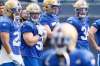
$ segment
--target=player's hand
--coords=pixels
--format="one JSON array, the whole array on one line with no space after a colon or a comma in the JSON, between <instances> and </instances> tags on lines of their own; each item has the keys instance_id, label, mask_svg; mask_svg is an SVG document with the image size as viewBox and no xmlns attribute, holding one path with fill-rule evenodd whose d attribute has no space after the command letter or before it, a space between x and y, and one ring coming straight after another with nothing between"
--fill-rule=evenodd
<instances>
[{"instance_id":1,"label":"player's hand","mask_svg":"<svg viewBox=\"0 0 100 66\"><path fill-rule=\"evenodd\" d=\"M18 66L25 66L21 56L19 55L20 56L15 55L11 52L9 55L9 57L12 61L13 60L14 63Z\"/></svg>"},{"instance_id":2,"label":"player's hand","mask_svg":"<svg viewBox=\"0 0 100 66\"><path fill-rule=\"evenodd\" d=\"M44 27L40 25L37 26L38 31L38 35L41 37L45 36L46 35L46 31Z\"/></svg>"},{"instance_id":3,"label":"player's hand","mask_svg":"<svg viewBox=\"0 0 100 66\"><path fill-rule=\"evenodd\" d=\"M100 47L96 47L96 51L100 52Z\"/></svg>"},{"instance_id":4,"label":"player's hand","mask_svg":"<svg viewBox=\"0 0 100 66\"><path fill-rule=\"evenodd\" d=\"M38 26L37 28L38 30L38 34L41 36L43 36L44 31L42 26Z\"/></svg>"},{"instance_id":5,"label":"player's hand","mask_svg":"<svg viewBox=\"0 0 100 66\"><path fill-rule=\"evenodd\" d=\"M45 42L45 41L47 37L47 33L45 29L46 28L41 25L37 25L37 28L39 37L39 41L42 41L42 43Z\"/></svg>"}]
</instances>

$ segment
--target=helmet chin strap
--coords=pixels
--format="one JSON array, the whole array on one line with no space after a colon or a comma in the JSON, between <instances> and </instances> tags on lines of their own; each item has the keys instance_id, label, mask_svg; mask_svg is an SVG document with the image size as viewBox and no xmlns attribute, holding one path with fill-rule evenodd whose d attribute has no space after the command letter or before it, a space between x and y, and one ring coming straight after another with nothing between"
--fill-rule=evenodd
<instances>
[{"instance_id":1,"label":"helmet chin strap","mask_svg":"<svg viewBox=\"0 0 100 66\"><path fill-rule=\"evenodd\" d=\"M85 15L81 15L79 14L80 19L81 18L85 18L87 16Z\"/></svg>"},{"instance_id":2,"label":"helmet chin strap","mask_svg":"<svg viewBox=\"0 0 100 66\"><path fill-rule=\"evenodd\" d=\"M31 18L32 22L35 22L33 23L38 24L39 23L39 19L35 19Z\"/></svg>"},{"instance_id":3,"label":"helmet chin strap","mask_svg":"<svg viewBox=\"0 0 100 66\"><path fill-rule=\"evenodd\" d=\"M56 47L56 53L60 55L64 53L62 52L67 52L67 47L65 46L60 48Z\"/></svg>"},{"instance_id":4,"label":"helmet chin strap","mask_svg":"<svg viewBox=\"0 0 100 66\"><path fill-rule=\"evenodd\" d=\"M35 19L31 18L32 21L36 23L38 23L39 19Z\"/></svg>"},{"instance_id":5,"label":"helmet chin strap","mask_svg":"<svg viewBox=\"0 0 100 66\"><path fill-rule=\"evenodd\" d=\"M39 22L40 15L37 19L33 19L31 16L31 20L35 23L38 24Z\"/></svg>"},{"instance_id":6,"label":"helmet chin strap","mask_svg":"<svg viewBox=\"0 0 100 66\"><path fill-rule=\"evenodd\" d=\"M85 19L83 19L87 16L85 15L79 15L79 21L80 19L83 23Z\"/></svg>"}]
</instances>

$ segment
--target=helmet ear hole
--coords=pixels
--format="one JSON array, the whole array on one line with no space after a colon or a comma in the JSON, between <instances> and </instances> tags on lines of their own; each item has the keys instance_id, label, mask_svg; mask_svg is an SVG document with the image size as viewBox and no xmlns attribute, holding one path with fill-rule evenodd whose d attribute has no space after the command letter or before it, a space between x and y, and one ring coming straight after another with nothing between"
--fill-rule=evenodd
<instances>
[{"instance_id":1,"label":"helmet ear hole","mask_svg":"<svg viewBox=\"0 0 100 66\"><path fill-rule=\"evenodd\" d=\"M44 7L43 5L43 10L47 11L50 10L51 6L50 8L51 5L45 5Z\"/></svg>"},{"instance_id":2,"label":"helmet ear hole","mask_svg":"<svg viewBox=\"0 0 100 66\"><path fill-rule=\"evenodd\" d=\"M8 8L7 11L8 12L9 12Z\"/></svg>"},{"instance_id":3,"label":"helmet ear hole","mask_svg":"<svg viewBox=\"0 0 100 66\"><path fill-rule=\"evenodd\" d=\"M43 6L46 8L48 8L48 6Z\"/></svg>"},{"instance_id":4,"label":"helmet ear hole","mask_svg":"<svg viewBox=\"0 0 100 66\"><path fill-rule=\"evenodd\" d=\"M43 6L43 10L46 11L48 7L47 6Z\"/></svg>"}]
</instances>

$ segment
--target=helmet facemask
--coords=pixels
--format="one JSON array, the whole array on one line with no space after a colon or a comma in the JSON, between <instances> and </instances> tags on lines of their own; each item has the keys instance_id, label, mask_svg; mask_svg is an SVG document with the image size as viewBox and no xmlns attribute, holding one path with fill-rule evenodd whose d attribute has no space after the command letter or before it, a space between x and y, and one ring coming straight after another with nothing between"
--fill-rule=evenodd
<instances>
[{"instance_id":1,"label":"helmet facemask","mask_svg":"<svg viewBox=\"0 0 100 66\"><path fill-rule=\"evenodd\" d=\"M26 9L30 16L30 18L33 22L37 23L38 22L40 17L41 9L39 5L40 4L34 3L32 3L28 5Z\"/></svg>"},{"instance_id":2,"label":"helmet facemask","mask_svg":"<svg viewBox=\"0 0 100 66\"><path fill-rule=\"evenodd\" d=\"M35 13L30 13L30 17L33 22L37 23L38 22L40 17L40 13L36 12L38 13L33 12Z\"/></svg>"},{"instance_id":3,"label":"helmet facemask","mask_svg":"<svg viewBox=\"0 0 100 66\"><path fill-rule=\"evenodd\" d=\"M88 8L75 8L75 12L77 17L82 18L86 17L88 14Z\"/></svg>"},{"instance_id":4,"label":"helmet facemask","mask_svg":"<svg viewBox=\"0 0 100 66\"><path fill-rule=\"evenodd\" d=\"M57 5L49 5L47 11L47 13L54 14L58 14L59 10L59 6Z\"/></svg>"},{"instance_id":5,"label":"helmet facemask","mask_svg":"<svg viewBox=\"0 0 100 66\"><path fill-rule=\"evenodd\" d=\"M21 6L17 6L19 7L15 7L17 8L12 10L14 14L14 20L20 22L21 17L20 16L22 9L22 7Z\"/></svg>"}]
</instances>

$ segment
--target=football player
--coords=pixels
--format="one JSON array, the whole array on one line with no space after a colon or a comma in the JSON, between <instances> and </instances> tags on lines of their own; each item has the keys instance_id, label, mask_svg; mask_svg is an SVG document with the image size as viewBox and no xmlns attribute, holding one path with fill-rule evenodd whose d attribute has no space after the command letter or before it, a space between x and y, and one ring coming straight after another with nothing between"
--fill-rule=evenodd
<instances>
[{"instance_id":1,"label":"football player","mask_svg":"<svg viewBox=\"0 0 100 66\"><path fill-rule=\"evenodd\" d=\"M100 19L99 19L95 21L92 25L89 31L89 37L88 35L89 41L91 46L95 49L98 56L96 56L98 66L100 66L100 38L99 40L100 34Z\"/></svg>"},{"instance_id":2,"label":"football player","mask_svg":"<svg viewBox=\"0 0 100 66\"><path fill-rule=\"evenodd\" d=\"M53 36L52 38L52 42L55 48L56 49L52 51L51 55L48 56L46 60L46 64L49 66L95 66L95 62L96 63L94 55L88 50L84 49L76 49L75 47L77 42L78 36L77 30L76 29L73 25L66 23L61 23L61 24L55 27L54 30ZM62 55L66 58L67 56L67 59L63 59L61 55ZM69 63L70 61L70 65L66 64L68 65L64 65L64 63ZM70 60L68 60L68 56L67 53L69 54Z\"/></svg>"},{"instance_id":3,"label":"football player","mask_svg":"<svg viewBox=\"0 0 100 66\"><path fill-rule=\"evenodd\" d=\"M77 0L75 4L73 6L75 9L75 15L73 16L68 18L67 22L68 22L76 27L76 28L78 32L78 39L76 47L82 49L89 49L89 46L87 38L88 34L89 26L89 20L90 22L88 15L88 7L89 7L87 2L84 0Z\"/></svg>"},{"instance_id":4,"label":"football player","mask_svg":"<svg viewBox=\"0 0 100 66\"><path fill-rule=\"evenodd\" d=\"M70 66L96 66L96 63L95 58L93 54L94 53L92 53L89 51L85 49L78 49L74 50L74 51L70 53L70 59L71 63L70 61Z\"/></svg>"},{"instance_id":5,"label":"football player","mask_svg":"<svg viewBox=\"0 0 100 66\"><path fill-rule=\"evenodd\" d=\"M49 52L52 53L48 55L45 61L45 65L48 66L70 66L70 61L68 53L74 51L75 49L76 44L77 40L77 37L78 35L76 30L71 24L67 23L61 23L54 28L53 37L51 38L51 42L54 47L55 48L51 51L53 52ZM72 30L69 29L70 27L71 29Z\"/></svg>"},{"instance_id":6,"label":"football player","mask_svg":"<svg viewBox=\"0 0 100 66\"><path fill-rule=\"evenodd\" d=\"M47 30L47 34L48 38L45 44L47 48L50 47L49 42L49 38L53 37L52 36L52 33L53 29L55 26L56 25L59 23L59 17L57 15L59 11L59 7L60 5L58 0L44 0L43 3L43 10L44 10L40 18L40 23L45 26L46 30Z\"/></svg>"},{"instance_id":7,"label":"football player","mask_svg":"<svg viewBox=\"0 0 100 66\"><path fill-rule=\"evenodd\" d=\"M23 62L21 55L20 48L21 41L20 40L20 26L16 20L15 22L16 16L19 16L20 14L21 6L19 2L17 1L9 0L5 3L4 10L4 16L1 17L0 22L0 43L2 44L0 56L0 66L13 66L20 65L24 65Z\"/></svg>"},{"instance_id":8,"label":"football player","mask_svg":"<svg viewBox=\"0 0 100 66\"><path fill-rule=\"evenodd\" d=\"M44 0L43 5L43 9L44 11L42 15L41 14L40 22L41 24L48 28L48 36L51 37L51 36L50 32L51 31L52 31L55 26L59 21L59 17L56 15L58 15L59 9L60 4L58 0ZM49 27L50 29L50 30L49 32Z\"/></svg>"},{"instance_id":9,"label":"football player","mask_svg":"<svg viewBox=\"0 0 100 66\"><path fill-rule=\"evenodd\" d=\"M51 53L49 52L53 49L51 49L52 47L50 43L50 38L52 37L52 33L55 26L59 23L59 19L58 15L59 9L60 4L58 0L44 0L43 3L43 10L44 10L40 18L40 23L46 28L47 34L47 39L44 45L45 48L43 53L43 57L41 58L47 58L45 57Z\"/></svg>"},{"instance_id":10,"label":"football player","mask_svg":"<svg viewBox=\"0 0 100 66\"><path fill-rule=\"evenodd\" d=\"M32 3L30 4L26 7L27 13L28 11L30 18L29 16L29 20L26 20L23 24L22 29L21 27L22 37L22 44L21 49L23 58L25 65L26 66L40 66L41 64L40 65L41 59L40 61L41 53L42 49L43 51L43 41L46 36L46 34L44 33L46 33L43 26L41 25L40 25L39 21L41 10L40 6L36 3Z\"/></svg>"}]
</instances>

